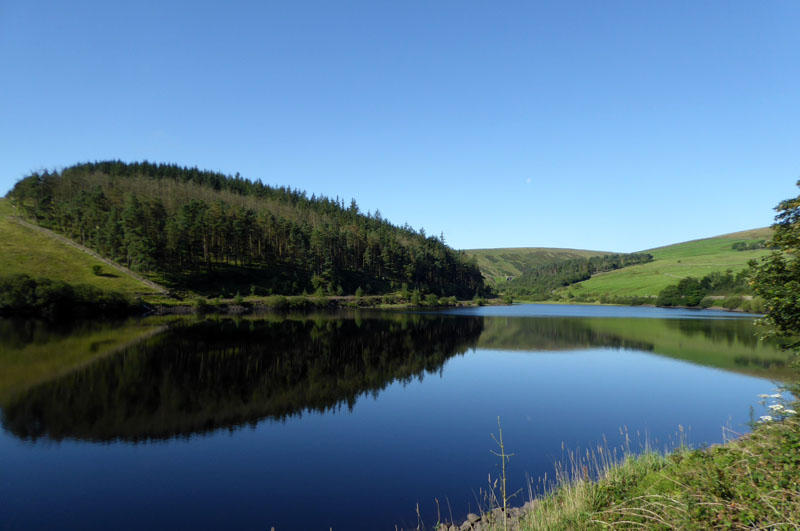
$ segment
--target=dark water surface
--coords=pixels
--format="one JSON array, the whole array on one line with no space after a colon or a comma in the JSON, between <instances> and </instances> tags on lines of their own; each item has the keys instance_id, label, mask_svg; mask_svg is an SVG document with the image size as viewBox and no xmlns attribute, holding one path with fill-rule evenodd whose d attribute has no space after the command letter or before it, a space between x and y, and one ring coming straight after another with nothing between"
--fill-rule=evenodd
<instances>
[{"instance_id":1,"label":"dark water surface","mask_svg":"<svg viewBox=\"0 0 800 531\"><path fill-rule=\"evenodd\" d=\"M646 441L658 448L676 444L681 426L693 446L723 442L723 426L746 432L752 406L760 414L758 393L768 393L789 374L787 354L758 340L752 317L719 312L582 306L522 305L426 313L353 313L261 318L153 318L114 323L87 323L63 330L39 322L0 320L0 529L181 529L389 529L417 526L416 506L428 528L435 524L437 498L443 518L459 519L478 508L480 493L500 470L492 438L500 415L507 449L515 454L509 465L509 491L524 490L517 503L526 501L528 479L552 474L554 463L563 458L562 445L572 450L623 444L626 429L636 450Z\"/></svg>"}]
</instances>

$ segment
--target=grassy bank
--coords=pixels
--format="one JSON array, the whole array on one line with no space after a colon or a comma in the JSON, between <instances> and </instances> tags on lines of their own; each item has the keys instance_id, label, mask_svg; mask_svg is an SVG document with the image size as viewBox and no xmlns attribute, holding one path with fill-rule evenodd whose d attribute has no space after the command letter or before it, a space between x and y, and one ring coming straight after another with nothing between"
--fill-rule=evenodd
<instances>
[{"instance_id":1,"label":"grassy bank","mask_svg":"<svg viewBox=\"0 0 800 531\"><path fill-rule=\"evenodd\" d=\"M786 407L770 410L773 420L758 423L752 432L723 444L700 449L680 448L666 455L651 451L615 460L606 449L600 448L592 454L572 457L566 467L556 468L556 485L543 496L530 500L522 510L509 511L509 518L505 521L502 511L496 509L482 514L471 526L463 525L455 529L506 529L554 531L625 529L800 529L800 419Z\"/></svg>"},{"instance_id":2,"label":"grassy bank","mask_svg":"<svg viewBox=\"0 0 800 531\"><path fill-rule=\"evenodd\" d=\"M658 529L797 529L800 523L800 425L795 414L780 422L768 422L757 427L752 433L723 445L697 450L680 450L665 456L653 453L627 458L621 464L604 466L599 471L601 480L594 482L574 474L550 495L533 503L521 522L521 528L534 530L615 529L645 528Z\"/></svg>"},{"instance_id":3,"label":"grassy bank","mask_svg":"<svg viewBox=\"0 0 800 531\"><path fill-rule=\"evenodd\" d=\"M286 296L281 295L236 297L230 298L210 298L198 297L179 300L167 297L151 297L147 301L157 313L167 314L174 313L225 313L242 314L265 311L301 311L356 308L401 309L427 309L506 304L500 299L488 299L478 298L471 300L459 300L454 297L438 297L432 294L416 299L398 292L383 295L355 296L322 296L308 295Z\"/></svg>"},{"instance_id":4,"label":"grassy bank","mask_svg":"<svg viewBox=\"0 0 800 531\"><path fill-rule=\"evenodd\" d=\"M86 284L105 291L115 291L129 297L156 295L153 289L133 278L121 273L100 260L64 243L35 230L14 222L12 207L7 199L0 198L0 269L3 275L26 274L37 277L75 284Z\"/></svg>"}]
</instances>

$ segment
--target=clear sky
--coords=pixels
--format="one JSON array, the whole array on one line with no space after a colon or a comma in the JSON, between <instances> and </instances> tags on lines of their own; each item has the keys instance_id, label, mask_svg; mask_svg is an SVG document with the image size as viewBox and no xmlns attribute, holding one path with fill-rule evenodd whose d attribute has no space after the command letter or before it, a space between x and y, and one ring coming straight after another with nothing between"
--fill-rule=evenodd
<instances>
[{"instance_id":1,"label":"clear sky","mask_svg":"<svg viewBox=\"0 0 800 531\"><path fill-rule=\"evenodd\" d=\"M60 168L77 162L111 159L174 162L307 190L312 193L356 199L363 211L379 209L388 220L443 235L456 248L545 246L631 251L771 224L777 202L799 194L795 183L800 177L800 1L587 1L583 2L393 1L169 2L0 0L0 195L31 170Z\"/></svg>"}]
</instances>

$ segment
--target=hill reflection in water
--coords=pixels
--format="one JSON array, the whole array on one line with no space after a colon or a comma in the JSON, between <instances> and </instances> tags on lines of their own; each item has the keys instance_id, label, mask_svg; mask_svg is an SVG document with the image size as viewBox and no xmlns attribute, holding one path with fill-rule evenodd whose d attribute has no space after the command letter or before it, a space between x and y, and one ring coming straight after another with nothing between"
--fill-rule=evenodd
<instances>
[{"instance_id":1,"label":"hill reflection in water","mask_svg":"<svg viewBox=\"0 0 800 531\"><path fill-rule=\"evenodd\" d=\"M86 360L79 355L73 369L61 367L48 378L30 378L31 384L3 401L2 422L5 429L22 439L113 441L137 441L187 436L223 429L235 429L267 419L279 421L308 412L332 412L352 407L360 396L377 394L393 382L408 382L429 373L438 373L449 359L472 348L534 352L589 349L599 347L643 351L750 375L780 379L789 373L786 354L757 339L757 329L746 319L706 320L539 317L492 317L437 314L346 313L300 317L173 319L149 328L159 333L142 333L140 323L83 330L74 348L93 352ZM55 350L67 344L63 333L44 337L39 334L10 334L7 347L25 353L25 347ZM104 355L98 345L114 346L113 353ZM24 365L15 365L15 374L24 375Z\"/></svg>"},{"instance_id":2,"label":"hill reflection in water","mask_svg":"<svg viewBox=\"0 0 800 531\"><path fill-rule=\"evenodd\" d=\"M314 319L214 319L173 323L169 330L77 370L27 390L3 406L3 426L20 438L81 439L98 441L159 439L243 426L266 418L280 420L309 411L329 411L352 406L360 395L376 393L394 381L409 381L426 373L437 372L449 358L473 348L482 332L483 318L399 315L388 318L345 318L321 317Z\"/></svg>"}]
</instances>

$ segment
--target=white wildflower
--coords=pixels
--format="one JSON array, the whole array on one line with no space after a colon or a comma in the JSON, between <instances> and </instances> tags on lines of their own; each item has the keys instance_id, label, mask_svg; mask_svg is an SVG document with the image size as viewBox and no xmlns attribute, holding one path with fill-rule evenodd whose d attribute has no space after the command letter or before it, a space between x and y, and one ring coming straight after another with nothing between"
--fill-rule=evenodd
<instances>
[{"instance_id":1,"label":"white wildflower","mask_svg":"<svg viewBox=\"0 0 800 531\"><path fill-rule=\"evenodd\" d=\"M784 406L780 404L774 404L767 407L773 411L779 411L784 409Z\"/></svg>"},{"instance_id":2,"label":"white wildflower","mask_svg":"<svg viewBox=\"0 0 800 531\"><path fill-rule=\"evenodd\" d=\"M760 419L761 422L765 422L772 421L774 417L767 415L764 416L761 416Z\"/></svg>"},{"instance_id":3,"label":"white wildflower","mask_svg":"<svg viewBox=\"0 0 800 531\"><path fill-rule=\"evenodd\" d=\"M793 415L798 413L795 410L791 409L785 409L784 412L786 414Z\"/></svg>"}]
</instances>

